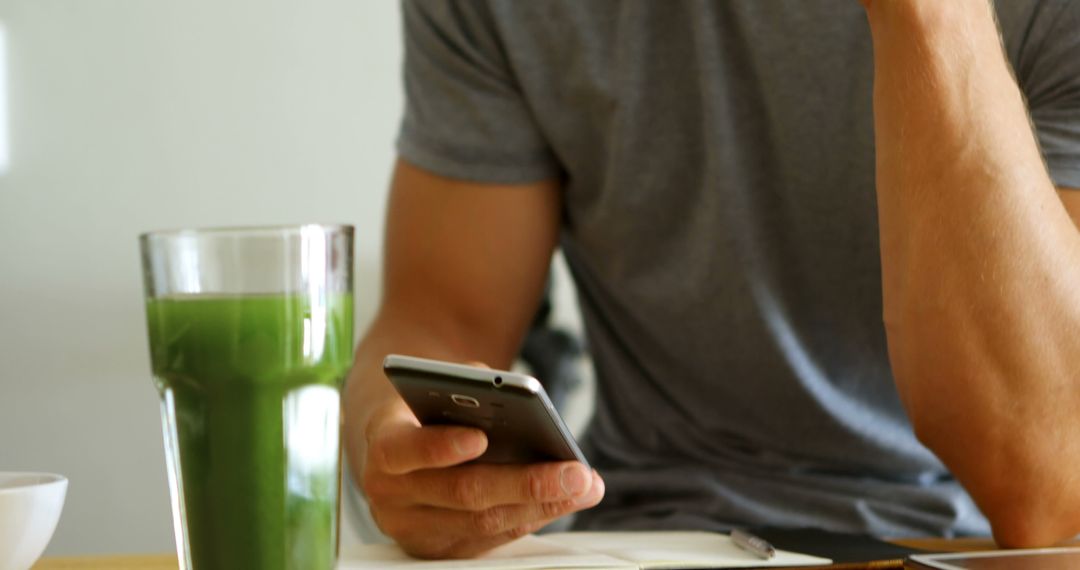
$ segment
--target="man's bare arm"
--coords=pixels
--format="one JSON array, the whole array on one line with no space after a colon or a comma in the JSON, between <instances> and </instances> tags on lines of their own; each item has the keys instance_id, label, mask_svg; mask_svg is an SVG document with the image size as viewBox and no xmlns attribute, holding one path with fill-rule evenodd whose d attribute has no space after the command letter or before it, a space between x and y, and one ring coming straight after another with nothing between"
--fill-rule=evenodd
<instances>
[{"instance_id":1,"label":"man's bare arm","mask_svg":"<svg viewBox=\"0 0 1080 570\"><path fill-rule=\"evenodd\" d=\"M899 391L919 437L943 459L988 517L1000 544L1028 547L1052 543L1080 532L1080 363L1080 235L1061 200L1076 204L1073 196L1058 197L1038 151L1021 93L1007 66L990 3L986 0L874 0L866 2L875 44L875 113L884 309L890 356Z\"/></svg>"},{"instance_id":2,"label":"man's bare arm","mask_svg":"<svg viewBox=\"0 0 1080 570\"><path fill-rule=\"evenodd\" d=\"M556 181L517 186L474 183L443 178L401 161L396 166L388 205L382 300L374 323L361 342L357 355L357 382L350 382L350 392L363 402L352 419L363 425L377 401L398 397L380 371L382 358L390 350L455 361L480 361L496 367L510 366L537 305L557 238L560 195ZM360 371L376 370L372 381L359 381Z\"/></svg>"},{"instance_id":3,"label":"man's bare arm","mask_svg":"<svg viewBox=\"0 0 1080 570\"><path fill-rule=\"evenodd\" d=\"M481 361L500 368L510 366L536 309L558 233L561 192L556 181L517 185L478 184L442 178L400 161L395 172L387 218L383 298L378 315L359 345L346 390L346 441L352 472L365 491L374 517L380 528L413 555L432 558L468 557L535 530L559 516L597 504L603 494L603 482L576 461L525 466L462 465L483 453L487 443L482 431L461 427L421 427L384 376L380 364L387 353L394 352L460 362Z\"/></svg>"}]
</instances>

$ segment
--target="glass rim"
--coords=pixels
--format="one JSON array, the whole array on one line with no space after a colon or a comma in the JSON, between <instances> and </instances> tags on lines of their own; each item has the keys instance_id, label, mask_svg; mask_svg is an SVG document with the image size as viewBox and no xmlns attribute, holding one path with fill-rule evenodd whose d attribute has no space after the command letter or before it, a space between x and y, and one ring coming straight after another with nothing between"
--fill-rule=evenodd
<instances>
[{"instance_id":1,"label":"glass rim","mask_svg":"<svg viewBox=\"0 0 1080 570\"><path fill-rule=\"evenodd\" d=\"M317 228L328 233L339 231L351 235L355 230L355 226L351 224L335 223L304 223L302 224L258 225L244 226L240 225L228 226L217 226L190 228L177 228L147 231L139 234L139 240L144 242L157 238L173 238L204 235L213 235L224 236L232 234L238 236L268 234L288 234L298 233L306 228Z\"/></svg>"}]
</instances>

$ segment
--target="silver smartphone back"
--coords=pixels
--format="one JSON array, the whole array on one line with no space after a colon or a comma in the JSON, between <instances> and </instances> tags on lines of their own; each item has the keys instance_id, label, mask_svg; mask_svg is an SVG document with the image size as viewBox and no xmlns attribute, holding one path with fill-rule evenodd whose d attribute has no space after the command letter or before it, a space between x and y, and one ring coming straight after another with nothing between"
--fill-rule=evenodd
<instances>
[{"instance_id":1,"label":"silver smartphone back","mask_svg":"<svg viewBox=\"0 0 1080 570\"><path fill-rule=\"evenodd\" d=\"M388 378L423 425L463 425L479 428L488 435L488 448L477 461L492 463L529 463L549 461L576 460L588 465L584 456L538 380L527 375L400 355L388 355L384 361L384 370Z\"/></svg>"}]
</instances>

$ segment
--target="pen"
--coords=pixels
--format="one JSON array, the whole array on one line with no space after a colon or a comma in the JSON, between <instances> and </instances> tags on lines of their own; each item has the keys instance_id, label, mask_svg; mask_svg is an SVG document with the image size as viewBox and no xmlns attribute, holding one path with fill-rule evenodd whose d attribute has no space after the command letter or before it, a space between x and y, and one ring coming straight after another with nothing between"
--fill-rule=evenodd
<instances>
[{"instance_id":1,"label":"pen","mask_svg":"<svg viewBox=\"0 0 1080 570\"><path fill-rule=\"evenodd\" d=\"M730 537L736 546L761 558L767 560L775 557L775 550L773 546L763 539L741 530L735 529L730 532Z\"/></svg>"}]
</instances>

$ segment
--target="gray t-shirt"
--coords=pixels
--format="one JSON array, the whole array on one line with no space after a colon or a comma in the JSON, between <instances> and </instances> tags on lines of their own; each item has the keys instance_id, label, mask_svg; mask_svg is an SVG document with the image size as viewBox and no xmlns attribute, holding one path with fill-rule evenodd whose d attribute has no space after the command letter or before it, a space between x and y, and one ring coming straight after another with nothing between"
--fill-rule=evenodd
<instances>
[{"instance_id":1,"label":"gray t-shirt","mask_svg":"<svg viewBox=\"0 0 1080 570\"><path fill-rule=\"evenodd\" d=\"M872 50L865 12L856 0L503 0L477 1L405 0L407 108L397 148L406 161L447 177L490 182L527 182L559 176L564 182L561 244L576 280L599 381L598 410L583 443L608 485L602 505L580 516L577 525L587 528L708 528L770 524L896 535L987 533L988 523L937 458L917 441L896 393L888 362L882 315L872 116ZM1008 53L1028 101L1053 178L1059 186L1080 188L1080 1L998 0L998 9Z\"/></svg>"}]
</instances>

